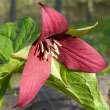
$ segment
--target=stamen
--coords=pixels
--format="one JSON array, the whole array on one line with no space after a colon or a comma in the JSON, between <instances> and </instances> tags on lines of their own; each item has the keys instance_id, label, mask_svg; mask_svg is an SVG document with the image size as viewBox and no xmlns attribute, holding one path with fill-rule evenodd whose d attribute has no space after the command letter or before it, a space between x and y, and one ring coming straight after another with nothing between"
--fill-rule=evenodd
<instances>
[{"instance_id":1,"label":"stamen","mask_svg":"<svg viewBox=\"0 0 110 110\"><path fill-rule=\"evenodd\" d=\"M51 49L52 52L53 50L54 54L59 55L59 50L56 50L52 48Z\"/></svg>"},{"instance_id":2,"label":"stamen","mask_svg":"<svg viewBox=\"0 0 110 110\"><path fill-rule=\"evenodd\" d=\"M56 56L55 54L52 50L51 53L52 57L53 57L57 58L57 54Z\"/></svg>"},{"instance_id":3,"label":"stamen","mask_svg":"<svg viewBox=\"0 0 110 110\"><path fill-rule=\"evenodd\" d=\"M43 43L42 42L40 43L41 49L42 54L44 51Z\"/></svg>"},{"instance_id":4,"label":"stamen","mask_svg":"<svg viewBox=\"0 0 110 110\"><path fill-rule=\"evenodd\" d=\"M36 46L36 48L34 54L35 55L39 46Z\"/></svg>"},{"instance_id":5,"label":"stamen","mask_svg":"<svg viewBox=\"0 0 110 110\"><path fill-rule=\"evenodd\" d=\"M47 52L49 52L50 47L51 46L47 45Z\"/></svg>"},{"instance_id":6,"label":"stamen","mask_svg":"<svg viewBox=\"0 0 110 110\"><path fill-rule=\"evenodd\" d=\"M59 56L59 50L56 50L56 52Z\"/></svg>"},{"instance_id":7,"label":"stamen","mask_svg":"<svg viewBox=\"0 0 110 110\"><path fill-rule=\"evenodd\" d=\"M50 47L47 52L48 52L49 55L50 53Z\"/></svg>"},{"instance_id":8,"label":"stamen","mask_svg":"<svg viewBox=\"0 0 110 110\"><path fill-rule=\"evenodd\" d=\"M49 56L50 50L49 52L45 50L45 54L44 55L47 60L48 58L48 54Z\"/></svg>"},{"instance_id":9,"label":"stamen","mask_svg":"<svg viewBox=\"0 0 110 110\"><path fill-rule=\"evenodd\" d=\"M54 42L53 46L55 50L58 50L58 48L56 44Z\"/></svg>"},{"instance_id":10,"label":"stamen","mask_svg":"<svg viewBox=\"0 0 110 110\"><path fill-rule=\"evenodd\" d=\"M45 57L47 60L48 58L48 54L46 52Z\"/></svg>"},{"instance_id":11,"label":"stamen","mask_svg":"<svg viewBox=\"0 0 110 110\"><path fill-rule=\"evenodd\" d=\"M51 43L52 45L54 43L53 39L49 38L51 39L49 39Z\"/></svg>"},{"instance_id":12,"label":"stamen","mask_svg":"<svg viewBox=\"0 0 110 110\"><path fill-rule=\"evenodd\" d=\"M62 46L57 40L53 39L54 43L55 43L59 46Z\"/></svg>"},{"instance_id":13,"label":"stamen","mask_svg":"<svg viewBox=\"0 0 110 110\"><path fill-rule=\"evenodd\" d=\"M51 41L49 40L51 39L47 39L46 41L49 46L53 46Z\"/></svg>"},{"instance_id":14,"label":"stamen","mask_svg":"<svg viewBox=\"0 0 110 110\"><path fill-rule=\"evenodd\" d=\"M40 54L38 55L43 55L42 58L43 58L43 56L47 59L48 61L48 55L51 53L52 56L56 58L57 58L60 53L59 52L58 46L62 46L57 40L49 38L49 39L44 40L41 42L40 42L38 46L39 46L38 49L39 47Z\"/></svg>"}]
</instances>

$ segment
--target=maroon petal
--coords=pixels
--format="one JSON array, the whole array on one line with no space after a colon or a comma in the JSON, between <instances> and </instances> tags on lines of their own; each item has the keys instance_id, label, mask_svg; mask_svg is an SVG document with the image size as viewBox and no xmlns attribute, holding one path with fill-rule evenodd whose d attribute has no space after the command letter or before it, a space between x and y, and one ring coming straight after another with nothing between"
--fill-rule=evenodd
<instances>
[{"instance_id":1,"label":"maroon petal","mask_svg":"<svg viewBox=\"0 0 110 110\"><path fill-rule=\"evenodd\" d=\"M39 40L42 40L51 36L61 33L66 32L69 28L69 26L64 16L55 10L49 7L47 7L47 6L40 3L39 3L42 10L42 28L40 38Z\"/></svg>"},{"instance_id":2,"label":"maroon petal","mask_svg":"<svg viewBox=\"0 0 110 110\"><path fill-rule=\"evenodd\" d=\"M75 70L78 70L86 72L99 72L105 69L106 68L106 64L104 60L99 54L99 53L95 51L97 50L95 50L89 45L85 42L84 41L77 38L72 38L74 37L64 34L60 35L55 38L62 44L62 47L59 47L60 55L58 56L58 60L62 63L68 68Z\"/></svg>"},{"instance_id":3,"label":"maroon petal","mask_svg":"<svg viewBox=\"0 0 110 110\"><path fill-rule=\"evenodd\" d=\"M45 82L48 78L50 74L51 66L51 59L50 55L48 58L48 62L46 59L42 60L42 59L40 60L38 56L39 52L37 51L35 55L35 52L36 46L32 46L30 50L30 51L27 62L24 69L21 79L20 87L19 100L18 105L14 106L17 107L24 106L29 103L29 102L33 100L33 99L36 95Z\"/></svg>"}]
</instances>

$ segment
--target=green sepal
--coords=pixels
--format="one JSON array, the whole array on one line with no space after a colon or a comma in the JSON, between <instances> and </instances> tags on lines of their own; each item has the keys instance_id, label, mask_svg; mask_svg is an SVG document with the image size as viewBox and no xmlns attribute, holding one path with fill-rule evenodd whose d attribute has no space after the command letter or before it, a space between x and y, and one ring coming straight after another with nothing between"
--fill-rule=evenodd
<instances>
[{"instance_id":1,"label":"green sepal","mask_svg":"<svg viewBox=\"0 0 110 110\"><path fill-rule=\"evenodd\" d=\"M55 58L52 58L51 67L51 74L55 77L62 81L64 85L68 87L66 76L66 72L67 68L62 64L58 62Z\"/></svg>"},{"instance_id":2,"label":"green sepal","mask_svg":"<svg viewBox=\"0 0 110 110\"><path fill-rule=\"evenodd\" d=\"M90 32L98 25L98 22L92 26L87 27L78 29L76 29L71 28L65 33L71 35L75 37L79 37L78 38L89 33Z\"/></svg>"},{"instance_id":3,"label":"green sepal","mask_svg":"<svg viewBox=\"0 0 110 110\"><path fill-rule=\"evenodd\" d=\"M27 60L30 48L31 48L31 45L27 47L16 53L12 54L12 57L18 59L20 59Z\"/></svg>"}]
</instances>

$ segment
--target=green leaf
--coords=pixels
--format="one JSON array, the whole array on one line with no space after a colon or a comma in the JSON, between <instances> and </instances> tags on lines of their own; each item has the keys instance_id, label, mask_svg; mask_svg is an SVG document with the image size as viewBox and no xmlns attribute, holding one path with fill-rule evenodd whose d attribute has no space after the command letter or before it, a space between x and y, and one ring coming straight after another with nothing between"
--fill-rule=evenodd
<instances>
[{"instance_id":1,"label":"green leaf","mask_svg":"<svg viewBox=\"0 0 110 110\"><path fill-rule=\"evenodd\" d=\"M2 104L4 100L4 96L7 89L7 88L16 96L17 95L16 92L13 91L12 89L13 89L9 81L10 81L10 79L12 75L12 74L21 73L22 73L23 67L24 69L25 62L26 60L18 58L11 58L9 62L7 64L1 65L0 66L0 87L1 85L0 92L0 110L1 110Z\"/></svg>"},{"instance_id":2,"label":"green leaf","mask_svg":"<svg viewBox=\"0 0 110 110\"><path fill-rule=\"evenodd\" d=\"M0 80L1 80L10 74L15 73L21 73L25 63L25 60L21 59L11 58L9 62L7 64L1 65L0 66Z\"/></svg>"},{"instance_id":3,"label":"green leaf","mask_svg":"<svg viewBox=\"0 0 110 110\"><path fill-rule=\"evenodd\" d=\"M34 33L35 27L35 22L29 17L25 17L21 19L14 23L7 23L0 26L0 43L1 41L0 46L0 64L4 64L8 62L10 58L12 53L15 53L21 50L25 47L30 44L39 37L36 35L37 36L32 36L33 31Z\"/></svg>"},{"instance_id":4,"label":"green leaf","mask_svg":"<svg viewBox=\"0 0 110 110\"><path fill-rule=\"evenodd\" d=\"M7 64L4 64L0 65L0 80L7 76L7 75L13 73L11 74L16 73L22 73L22 71L24 67L26 60L28 56L29 50L31 46L27 46L29 47L25 48L18 52L14 54L12 54L12 56Z\"/></svg>"},{"instance_id":5,"label":"green leaf","mask_svg":"<svg viewBox=\"0 0 110 110\"><path fill-rule=\"evenodd\" d=\"M41 29L40 27L36 27L33 33L32 34L33 37L32 37L28 43L29 43L29 44L33 42L40 37L40 33Z\"/></svg>"},{"instance_id":6,"label":"green leaf","mask_svg":"<svg viewBox=\"0 0 110 110\"><path fill-rule=\"evenodd\" d=\"M83 28L79 29L75 29L71 28L65 33L71 35L75 37L80 37L87 34L93 30L98 24L98 21L95 25Z\"/></svg>"},{"instance_id":7,"label":"green leaf","mask_svg":"<svg viewBox=\"0 0 110 110\"><path fill-rule=\"evenodd\" d=\"M68 87L63 83L61 77L60 79L58 75L54 75L54 77L52 73L51 77L46 81L47 86L48 84L49 86L54 88L70 97L79 103L87 109L85 110L108 110L108 106L107 106L98 89L98 85L96 77L96 75L92 73L90 74L91 73L86 73L78 71L74 71L72 70L66 69L66 82L68 86ZM60 72L60 67L57 66L61 65L58 62L53 64L57 64L56 67L58 67L58 70L55 70L55 67L54 69L52 65L52 71L56 73L56 72Z\"/></svg>"},{"instance_id":8,"label":"green leaf","mask_svg":"<svg viewBox=\"0 0 110 110\"><path fill-rule=\"evenodd\" d=\"M9 75L3 79L2 84L1 82L0 93L0 110L2 109L2 106L4 99L5 94L9 84L10 79L12 75L11 73L10 75Z\"/></svg>"}]
</instances>

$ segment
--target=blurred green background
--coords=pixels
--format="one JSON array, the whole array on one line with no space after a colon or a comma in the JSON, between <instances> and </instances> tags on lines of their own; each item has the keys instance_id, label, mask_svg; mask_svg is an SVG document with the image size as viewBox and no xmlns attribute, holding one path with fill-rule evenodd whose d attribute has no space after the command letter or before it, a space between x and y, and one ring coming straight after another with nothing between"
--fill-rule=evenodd
<instances>
[{"instance_id":1,"label":"blurred green background","mask_svg":"<svg viewBox=\"0 0 110 110\"><path fill-rule=\"evenodd\" d=\"M33 18L36 22L39 27L41 24L41 12L38 2L40 2L50 6L50 7L54 8L63 14L67 19L70 25L70 27L75 28L82 28L86 26L92 25L98 21L99 23L99 25L89 34L83 37L82 38L95 48L95 49L99 51L106 61L108 65L107 69L102 72L101 74L104 75L108 73L110 73L110 56L109 58L110 52L110 0L0 0L0 24L2 24L11 21L13 22L24 16L29 16Z\"/></svg>"}]
</instances>

